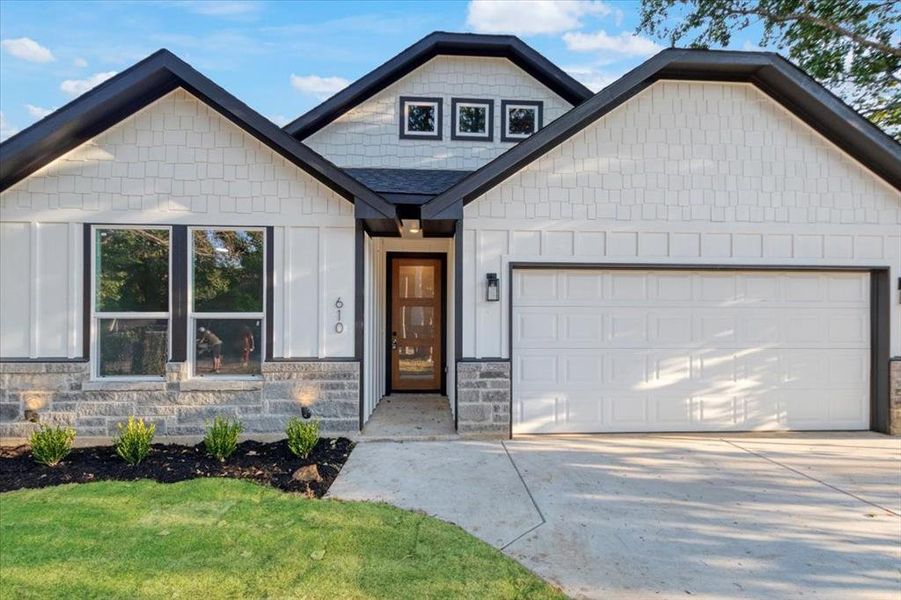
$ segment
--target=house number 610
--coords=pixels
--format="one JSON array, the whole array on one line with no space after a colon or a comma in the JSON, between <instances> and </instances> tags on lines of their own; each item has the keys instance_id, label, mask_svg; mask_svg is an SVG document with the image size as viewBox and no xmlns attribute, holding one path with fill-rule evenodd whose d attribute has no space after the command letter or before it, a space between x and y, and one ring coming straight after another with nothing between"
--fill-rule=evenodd
<instances>
[{"instance_id":1,"label":"house number 610","mask_svg":"<svg viewBox=\"0 0 901 600\"><path fill-rule=\"evenodd\" d=\"M343 300L339 297L335 303L335 307L337 308L337 322L335 326L335 332L339 334L343 333L344 329L344 326L342 322L341 311L344 305Z\"/></svg>"}]
</instances>

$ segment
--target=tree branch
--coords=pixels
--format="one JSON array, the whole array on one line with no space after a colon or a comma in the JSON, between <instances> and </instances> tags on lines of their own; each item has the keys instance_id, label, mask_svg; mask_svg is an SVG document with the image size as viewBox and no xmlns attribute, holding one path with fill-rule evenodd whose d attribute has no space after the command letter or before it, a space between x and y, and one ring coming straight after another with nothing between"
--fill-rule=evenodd
<instances>
[{"instance_id":1,"label":"tree branch","mask_svg":"<svg viewBox=\"0 0 901 600\"><path fill-rule=\"evenodd\" d=\"M848 38L860 45L869 48L897 57L901 57L901 47L894 47L862 36L840 25L821 18L808 12L791 13L780 15L758 6L751 9L744 9L736 7L726 10L736 16L757 16L781 23L792 21L805 21L837 34Z\"/></svg>"}]
</instances>

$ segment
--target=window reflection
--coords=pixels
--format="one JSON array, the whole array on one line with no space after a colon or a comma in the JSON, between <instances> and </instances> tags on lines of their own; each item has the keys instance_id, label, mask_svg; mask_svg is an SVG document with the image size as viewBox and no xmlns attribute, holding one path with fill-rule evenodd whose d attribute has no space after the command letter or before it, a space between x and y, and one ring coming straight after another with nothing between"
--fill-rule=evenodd
<instances>
[{"instance_id":1,"label":"window reflection","mask_svg":"<svg viewBox=\"0 0 901 600\"><path fill-rule=\"evenodd\" d=\"M200 376L211 375L259 375L261 371L261 319L197 319L195 333L196 358L195 363L195 374Z\"/></svg>"}]
</instances>

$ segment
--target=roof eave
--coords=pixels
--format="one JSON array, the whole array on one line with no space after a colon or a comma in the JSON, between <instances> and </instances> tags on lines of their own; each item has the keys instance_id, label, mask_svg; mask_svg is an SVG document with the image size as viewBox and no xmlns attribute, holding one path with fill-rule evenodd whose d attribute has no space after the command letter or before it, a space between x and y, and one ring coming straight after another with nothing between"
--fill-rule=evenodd
<instances>
[{"instance_id":1,"label":"roof eave","mask_svg":"<svg viewBox=\"0 0 901 600\"><path fill-rule=\"evenodd\" d=\"M5 190L45 165L177 88L182 87L216 110L243 130L275 151L340 195L353 202L362 201L389 219L397 217L394 207L374 192L345 173L323 157L294 138L167 50L161 50L74 100L45 118L0 144L0 191Z\"/></svg>"},{"instance_id":2,"label":"roof eave","mask_svg":"<svg viewBox=\"0 0 901 600\"><path fill-rule=\"evenodd\" d=\"M825 88L788 61L774 53L759 53L670 49L659 53L598 93L588 101L573 108L543 129L482 167L425 205L422 210L423 218L442 218L443 213L453 211L455 205L466 204L544 153L589 125L653 83L662 79L701 79L717 81L739 81L752 83L895 188L901 190L901 145L853 110Z\"/></svg>"},{"instance_id":3,"label":"roof eave","mask_svg":"<svg viewBox=\"0 0 901 600\"><path fill-rule=\"evenodd\" d=\"M515 36L436 32L427 36L284 127L285 131L300 140L308 137L335 119L438 55L477 56L505 57L574 106L593 96L591 91Z\"/></svg>"}]
</instances>

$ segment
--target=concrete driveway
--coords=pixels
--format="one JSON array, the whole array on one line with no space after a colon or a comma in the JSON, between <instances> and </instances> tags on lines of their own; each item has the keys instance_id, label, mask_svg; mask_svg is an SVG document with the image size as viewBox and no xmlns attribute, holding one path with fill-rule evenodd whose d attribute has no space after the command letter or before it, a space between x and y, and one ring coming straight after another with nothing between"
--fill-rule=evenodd
<instances>
[{"instance_id":1,"label":"concrete driveway","mask_svg":"<svg viewBox=\"0 0 901 600\"><path fill-rule=\"evenodd\" d=\"M574 597L609 598L784 598L789 597L897 599L901 596L901 439L863 432L859 434L677 435L543 437L504 442L455 442L363 443L357 446L330 492L331 497L384 501L425 512L454 523L499 548Z\"/></svg>"}]
</instances>

